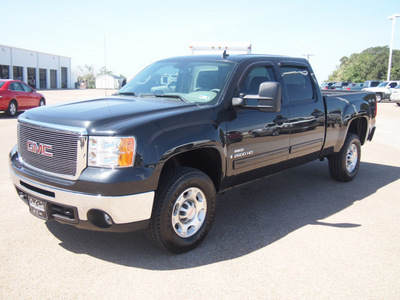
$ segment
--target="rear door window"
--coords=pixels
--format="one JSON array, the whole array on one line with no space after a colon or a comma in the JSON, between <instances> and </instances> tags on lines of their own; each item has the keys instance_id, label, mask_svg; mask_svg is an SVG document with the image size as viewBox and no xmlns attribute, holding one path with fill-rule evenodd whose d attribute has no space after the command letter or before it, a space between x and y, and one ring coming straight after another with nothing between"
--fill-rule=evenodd
<instances>
[{"instance_id":1,"label":"rear door window","mask_svg":"<svg viewBox=\"0 0 400 300\"><path fill-rule=\"evenodd\" d=\"M296 66L281 67L282 76L286 90L288 98L290 102L294 102L309 101L314 99L315 95L311 77L308 69Z\"/></svg>"}]
</instances>

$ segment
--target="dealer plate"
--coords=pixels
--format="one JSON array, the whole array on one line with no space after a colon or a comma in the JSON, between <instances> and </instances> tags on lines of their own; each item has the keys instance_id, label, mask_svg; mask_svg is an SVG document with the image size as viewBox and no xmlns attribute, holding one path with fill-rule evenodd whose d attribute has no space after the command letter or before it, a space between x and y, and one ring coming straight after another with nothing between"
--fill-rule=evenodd
<instances>
[{"instance_id":1,"label":"dealer plate","mask_svg":"<svg viewBox=\"0 0 400 300\"><path fill-rule=\"evenodd\" d=\"M42 219L47 220L48 220L47 207L47 203L44 201L28 196L28 200L30 212L35 216Z\"/></svg>"}]
</instances>

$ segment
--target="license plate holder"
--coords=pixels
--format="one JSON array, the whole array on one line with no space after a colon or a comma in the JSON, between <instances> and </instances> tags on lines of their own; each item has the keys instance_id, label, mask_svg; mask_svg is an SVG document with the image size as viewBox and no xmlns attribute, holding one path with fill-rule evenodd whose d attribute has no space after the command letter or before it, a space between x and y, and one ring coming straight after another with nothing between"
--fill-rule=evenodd
<instances>
[{"instance_id":1,"label":"license plate holder","mask_svg":"<svg viewBox=\"0 0 400 300\"><path fill-rule=\"evenodd\" d=\"M48 211L47 206L48 208L47 202L28 196L28 201L30 213L39 218L44 220L48 220Z\"/></svg>"}]
</instances>

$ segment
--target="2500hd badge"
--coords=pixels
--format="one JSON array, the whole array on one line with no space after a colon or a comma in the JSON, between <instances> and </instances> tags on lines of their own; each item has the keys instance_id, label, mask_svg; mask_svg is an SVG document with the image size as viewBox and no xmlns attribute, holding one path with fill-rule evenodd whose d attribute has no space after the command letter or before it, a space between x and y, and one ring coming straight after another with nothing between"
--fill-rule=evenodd
<instances>
[{"instance_id":1,"label":"2500hd badge","mask_svg":"<svg viewBox=\"0 0 400 300\"><path fill-rule=\"evenodd\" d=\"M193 56L165 59L150 65L135 77L114 96L53 106L45 106L27 111L18 118L18 143L9 154L10 176L19 196L36 216L86 229L114 232L146 230L148 237L163 249L176 253L186 252L196 247L204 240L212 225L216 208L217 194L238 185L258 179L295 166L319 159L328 158L330 175L337 181L352 181L359 169L362 145L373 138L377 111L375 94L366 92L353 93L337 92L322 95L312 69L307 60L293 57L258 55L225 55L221 56Z\"/></svg>"}]
</instances>

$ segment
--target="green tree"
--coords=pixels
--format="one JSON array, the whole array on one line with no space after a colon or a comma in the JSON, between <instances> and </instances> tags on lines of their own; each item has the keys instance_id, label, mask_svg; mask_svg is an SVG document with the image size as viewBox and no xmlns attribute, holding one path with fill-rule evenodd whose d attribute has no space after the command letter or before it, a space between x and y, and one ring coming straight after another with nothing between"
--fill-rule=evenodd
<instances>
[{"instance_id":1,"label":"green tree","mask_svg":"<svg viewBox=\"0 0 400 300\"><path fill-rule=\"evenodd\" d=\"M78 77L78 81L80 82L85 81L86 83L86 87L90 89L94 89L95 87L95 83L94 66L92 65L84 65L84 67L78 66L79 72L80 70L80 74Z\"/></svg>"},{"instance_id":2,"label":"green tree","mask_svg":"<svg viewBox=\"0 0 400 300\"><path fill-rule=\"evenodd\" d=\"M384 46L382 47L372 47L365 50L360 53L355 53L348 57L345 56L340 59L340 64L334 72L329 77L328 81L340 81L359 82L363 82L366 80L387 80L387 74L389 55L389 46ZM393 50L392 66L391 75L391 79L400 79L400 50Z\"/></svg>"},{"instance_id":3,"label":"green tree","mask_svg":"<svg viewBox=\"0 0 400 300\"><path fill-rule=\"evenodd\" d=\"M98 76L99 75L106 74L110 74L110 75L114 73L112 71L107 69L106 66L102 66L104 67L100 68Z\"/></svg>"}]
</instances>

